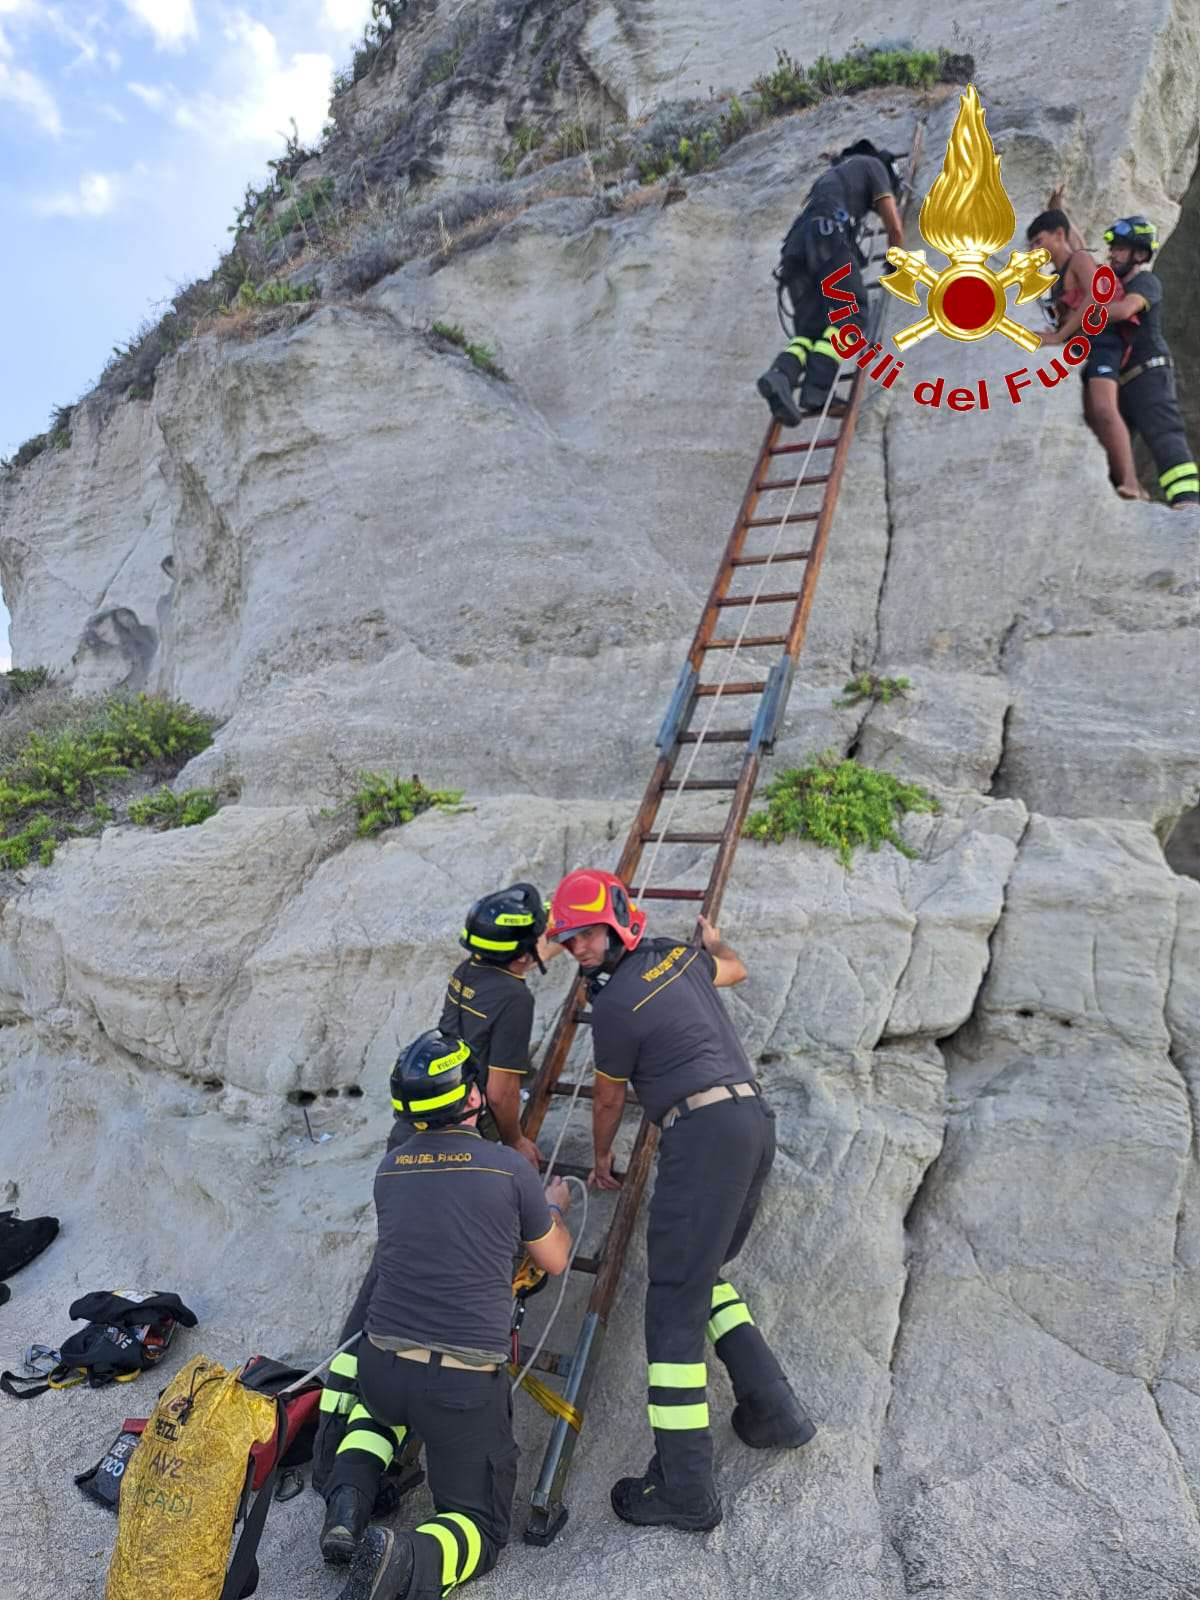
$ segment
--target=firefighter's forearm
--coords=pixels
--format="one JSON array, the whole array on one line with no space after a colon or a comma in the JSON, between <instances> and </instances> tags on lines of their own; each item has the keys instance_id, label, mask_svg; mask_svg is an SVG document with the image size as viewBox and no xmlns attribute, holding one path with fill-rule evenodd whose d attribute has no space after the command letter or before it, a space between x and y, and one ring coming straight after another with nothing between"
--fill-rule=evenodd
<instances>
[{"instance_id":1,"label":"firefighter's forearm","mask_svg":"<svg viewBox=\"0 0 1200 1600\"><path fill-rule=\"evenodd\" d=\"M493 1069L488 1074L487 1101L503 1143L515 1146L522 1136L520 1125L520 1078L518 1074Z\"/></svg>"},{"instance_id":2,"label":"firefighter's forearm","mask_svg":"<svg viewBox=\"0 0 1200 1600\"><path fill-rule=\"evenodd\" d=\"M626 1087L624 1081L618 1082L598 1076L594 1080L593 1103L593 1134L596 1157L604 1157L610 1153L624 1109Z\"/></svg>"}]
</instances>

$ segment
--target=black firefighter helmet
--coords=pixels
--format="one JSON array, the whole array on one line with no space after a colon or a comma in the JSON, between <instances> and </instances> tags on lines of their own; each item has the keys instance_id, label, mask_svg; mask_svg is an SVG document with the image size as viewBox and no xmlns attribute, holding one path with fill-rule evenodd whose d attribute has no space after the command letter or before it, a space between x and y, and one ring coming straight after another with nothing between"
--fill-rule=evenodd
<instances>
[{"instance_id":1,"label":"black firefighter helmet","mask_svg":"<svg viewBox=\"0 0 1200 1600\"><path fill-rule=\"evenodd\" d=\"M530 883L518 883L484 896L473 904L468 912L459 942L476 958L488 964L506 965L522 954L536 954L537 944L547 925L547 908L536 888Z\"/></svg>"},{"instance_id":2,"label":"black firefighter helmet","mask_svg":"<svg viewBox=\"0 0 1200 1600\"><path fill-rule=\"evenodd\" d=\"M875 157L883 163L887 171L894 196L899 196L903 185L903 180L897 168L898 155L875 145L871 140L863 138L844 148L834 158L835 165L853 155L866 155Z\"/></svg>"},{"instance_id":3,"label":"black firefighter helmet","mask_svg":"<svg viewBox=\"0 0 1200 1600\"><path fill-rule=\"evenodd\" d=\"M479 1084L480 1073L469 1048L462 1040L435 1030L427 1030L398 1055L390 1077L391 1100L395 1114L418 1129L448 1126L459 1122L472 1113L468 1105L471 1088Z\"/></svg>"}]
</instances>

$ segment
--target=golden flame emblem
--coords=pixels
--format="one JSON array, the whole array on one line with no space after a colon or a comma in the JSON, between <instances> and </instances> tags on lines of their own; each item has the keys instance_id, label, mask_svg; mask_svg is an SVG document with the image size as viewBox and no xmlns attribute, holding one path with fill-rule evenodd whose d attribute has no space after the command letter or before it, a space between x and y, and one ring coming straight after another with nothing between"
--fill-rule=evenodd
<instances>
[{"instance_id":1,"label":"golden flame emblem","mask_svg":"<svg viewBox=\"0 0 1200 1600\"><path fill-rule=\"evenodd\" d=\"M1042 274L1050 254L1044 249L1011 252L1007 266L998 273L989 268L988 258L1009 243L1016 229L1016 215L1001 180L999 161L986 126L985 111L973 83L962 96L941 171L922 203L919 224L923 239L950 259L950 265L936 273L927 263L924 251L910 252L899 247L889 248L886 258L895 270L880 280L884 289L909 303L920 304L915 288L918 281L928 288L927 316L894 335L894 344L903 352L934 331L961 342L977 341L998 330L1030 353L1040 347L1041 337L1007 317L1006 290L1017 284L1017 305L1039 297L1056 281L1056 274Z\"/></svg>"}]
</instances>

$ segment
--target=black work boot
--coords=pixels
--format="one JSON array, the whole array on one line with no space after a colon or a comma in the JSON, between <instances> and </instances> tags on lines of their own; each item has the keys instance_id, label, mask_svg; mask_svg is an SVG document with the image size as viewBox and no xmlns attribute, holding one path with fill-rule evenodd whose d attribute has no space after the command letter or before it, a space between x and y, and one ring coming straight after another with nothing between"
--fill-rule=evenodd
<instances>
[{"instance_id":1,"label":"black work boot","mask_svg":"<svg viewBox=\"0 0 1200 1600\"><path fill-rule=\"evenodd\" d=\"M345 1586L338 1596L338 1600L405 1600L411 1587L414 1567L414 1549L411 1535L406 1532L397 1533L377 1525L371 1525L362 1537Z\"/></svg>"},{"instance_id":2,"label":"black work boot","mask_svg":"<svg viewBox=\"0 0 1200 1600\"><path fill-rule=\"evenodd\" d=\"M803 419L793 397L792 387L787 378L778 368L772 367L757 380L757 390L767 401L773 417L784 426L795 427L800 425Z\"/></svg>"},{"instance_id":3,"label":"black work boot","mask_svg":"<svg viewBox=\"0 0 1200 1600\"><path fill-rule=\"evenodd\" d=\"M803 1410L790 1386L784 1378L766 1387L750 1393L737 1403L732 1414L732 1426L742 1442L753 1448L799 1448L814 1438L816 1428Z\"/></svg>"},{"instance_id":4,"label":"black work boot","mask_svg":"<svg viewBox=\"0 0 1200 1600\"><path fill-rule=\"evenodd\" d=\"M5 1279L31 1262L53 1241L59 1230L59 1219L51 1217L19 1219L13 1211L0 1212L0 1279Z\"/></svg>"},{"instance_id":5,"label":"black work boot","mask_svg":"<svg viewBox=\"0 0 1200 1600\"><path fill-rule=\"evenodd\" d=\"M371 1502L361 1490L349 1485L343 1485L333 1491L327 1502L327 1510L320 1537L321 1554L327 1563L344 1564L350 1561L368 1524L372 1508Z\"/></svg>"},{"instance_id":6,"label":"black work boot","mask_svg":"<svg viewBox=\"0 0 1200 1600\"><path fill-rule=\"evenodd\" d=\"M631 1477L618 1480L611 1489L610 1500L615 1513L625 1522L646 1526L668 1526L685 1531L709 1531L721 1523L723 1514L719 1498L712 1492L689 1503L678 1502L668 1497L665 1486L659 1478L650 1474L639 1478Z\"/></svg>"}]
</instances>

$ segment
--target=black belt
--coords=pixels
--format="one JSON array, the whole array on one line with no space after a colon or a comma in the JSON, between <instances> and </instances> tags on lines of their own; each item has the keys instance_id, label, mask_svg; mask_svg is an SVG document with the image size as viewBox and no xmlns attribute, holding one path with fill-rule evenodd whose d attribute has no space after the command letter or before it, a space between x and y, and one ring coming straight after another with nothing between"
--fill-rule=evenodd
<instances>
[{"instance_id":1,"label":"black belt","mask_svg":"<svg viewBox=\"0 0 1200 1600\"><path fill-rule=\"evenodd\" d=\"M1173 367L1173 358L1169 356L1156 356L1145 361L1132 368L1128 371L1119 375L1118 379L1119 387L1127 384L1150 370L1161 367Z\"/></svg>"}]
</instances>

